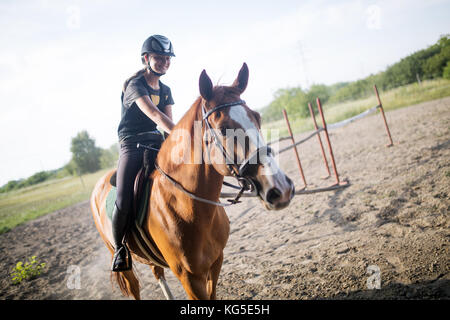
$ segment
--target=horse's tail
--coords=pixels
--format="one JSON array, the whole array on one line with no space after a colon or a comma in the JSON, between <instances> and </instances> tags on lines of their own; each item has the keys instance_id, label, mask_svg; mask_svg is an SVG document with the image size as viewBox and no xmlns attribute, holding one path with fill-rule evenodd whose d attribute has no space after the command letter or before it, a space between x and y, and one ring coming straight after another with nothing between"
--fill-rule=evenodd
<instances>
[{"instance_id":1,"label":"horse's tail","mask_svg":"<svg viewBox=\"0 0 450 320\"><path fill-rule=\"evenodd\" d=\"M121 272L111 272L111 281L113 284L114 280L118 285L122 294L128 297L131 295L135 300L140 300L140 285L139 281L133 267L132 269L127 271Z\"/></svg>"}]
</instances>

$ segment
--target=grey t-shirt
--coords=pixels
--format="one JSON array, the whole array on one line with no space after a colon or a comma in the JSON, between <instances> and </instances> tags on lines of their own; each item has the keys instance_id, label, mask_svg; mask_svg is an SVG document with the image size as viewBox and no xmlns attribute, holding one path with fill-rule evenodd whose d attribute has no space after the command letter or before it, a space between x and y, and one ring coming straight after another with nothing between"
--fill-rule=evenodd
<instances>
[{"instance_id":1,"label":"grey t-shirt","mask_svg":"<svg viewBox=\"0 0 450 320\"><path fill-rule=\"evenodd\" d=\"M159 90L152 89L147 83L142 73L141 75L130 80L122 95L122 104L121 119L118 129L119 141L127 140L131 138L135 139L144 133L156 130L156 123L154 122L142 112L135 102L137 98L147 95L157 107L159 110L163 111L165 106L174 104L170 88L160 81L159 82Z\"/></svg>"}]
</instances>

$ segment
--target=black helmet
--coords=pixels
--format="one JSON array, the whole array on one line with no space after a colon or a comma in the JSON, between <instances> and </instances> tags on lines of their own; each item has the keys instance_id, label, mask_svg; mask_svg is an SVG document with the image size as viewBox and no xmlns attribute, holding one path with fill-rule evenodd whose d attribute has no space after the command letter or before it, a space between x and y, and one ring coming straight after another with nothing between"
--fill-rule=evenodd
<instances>
[{"instance_id":1,"label":"black helmet","mask_svg":"<svg viewBox=\"0 0 450 320\"><path fill-rule=\"evenodd\" d=\"M171 42L167 37L160 35L153 35L144 41L141 52L141 56L142 56L147 53L154 53L162 55L171 56L175 56L173 49L172 43Z\"/></svg>"}]
</instances>

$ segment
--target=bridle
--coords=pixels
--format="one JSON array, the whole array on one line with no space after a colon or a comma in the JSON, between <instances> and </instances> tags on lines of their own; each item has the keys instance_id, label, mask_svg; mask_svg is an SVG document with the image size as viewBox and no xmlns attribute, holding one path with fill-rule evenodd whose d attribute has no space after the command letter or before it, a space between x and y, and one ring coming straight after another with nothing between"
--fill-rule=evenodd
<instances>
[{"instance_id":1,"label":"bridle","mask_svg":"<svg viewBox=\"0 0 450 320\"><path fill-rule=\"evenodd\" d=\"M245 173L248 169L250 164L257 164L258 156L266 154L272 154L272 151L270 147L266 145L260 147L255 150L242 162L240 166L234 163L233 159L226 150L216 132L212 127L208 120L209 116L218 111L225 108L229 108L235 106L240 106L245 105L244 99L232 102L219 105L207 111L206 110L205 104L202 104L202 119L206 126L206 130L211 136L216 146L222 153L225 159L225 162L230 172L238 181L244 191L252 191L256 189L253 181L245 176Z\"/></svg>"},{"instance_id":2,"label":"bridle","mask_svg":"<svg viewBox=\"0 0 450 320\"><path fill-rule=\"evenodd\" d=\"M233 204L240 203L239 199L245 190L257 194L257 189L253 181L249 178L245 176L245 173L251 164L255 164L258 162L258 158L262 155L273 154L271 148L267 145L259 147L255 150L239 165L234 162L225 148L216 132L212 127L208 120L209 116L218 111L225 108L229 108L235 106L241 106L245 104L245 100L239 100L234 102L219 105L207 111L206 112L205 102L202 106L202 123L205 122L207 132L211 135L216 147L221 151L225 159L228 169L233 177L237 179L240 187L235 186L224 181L225 185L236 188L240 190L235 199L229 200L230 204L225 204L201 198L184 189L181 185L161 169L155 161L155 166L165 178L166 178L176 187L192 198L199 201L220 206L228 206Z\"/></svg>"}]
</instances>

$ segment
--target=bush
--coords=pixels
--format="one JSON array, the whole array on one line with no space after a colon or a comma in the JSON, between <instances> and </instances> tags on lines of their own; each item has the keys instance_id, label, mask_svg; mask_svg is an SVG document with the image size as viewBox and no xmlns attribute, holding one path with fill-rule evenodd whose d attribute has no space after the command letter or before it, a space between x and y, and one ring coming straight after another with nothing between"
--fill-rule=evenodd
<instances>
[{"instance_id":1,"label":"bush","mask_svg":"<svg viewBox=\"0 0 450 320\"><path fill-rule=\"evenodd\" d=\"M42 271L46 264L47 263L40 263L36 260L36 256L32 256L24 265L23 262L18 262L13 270L12 269L11 275L13 284L18 284L25 280L30 280L35 278L40 275Z\"/></svg>"},{"instance_id":2,"label":"bush","mask_svg":"<svg viewBox=\"0 0 450 320\"><path fill-rule=\"evenodd\" d=\"M450 80L450 61L448 61L446 66L443 71L443 78Z\"/></svg>"}]
</instances>

